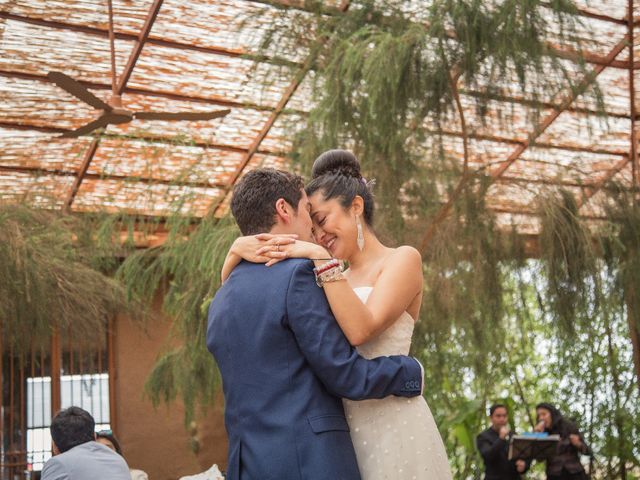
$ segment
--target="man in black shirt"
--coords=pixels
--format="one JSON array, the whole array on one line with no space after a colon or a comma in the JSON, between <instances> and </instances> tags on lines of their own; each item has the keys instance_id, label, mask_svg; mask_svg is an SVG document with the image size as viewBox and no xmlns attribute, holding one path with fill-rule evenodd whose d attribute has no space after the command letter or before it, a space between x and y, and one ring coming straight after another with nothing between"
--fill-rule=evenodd
<instances>
[{"instance_id":1,"label":"man in black shirt","mask_svg":"<svg viewBox=\"0 0 640 480\"><path fill-rule=\"evenodd\" d=\"M520 480L522 475L529 467L528 463L521 459L515 460L508 460L508 448L510 433L508 422L508 411L506 406L501 404L496 404L490 407L490 419L492 426L478 435L476 441L477 447L485 463L485 480Z\"/></svg>"}]
</instances>

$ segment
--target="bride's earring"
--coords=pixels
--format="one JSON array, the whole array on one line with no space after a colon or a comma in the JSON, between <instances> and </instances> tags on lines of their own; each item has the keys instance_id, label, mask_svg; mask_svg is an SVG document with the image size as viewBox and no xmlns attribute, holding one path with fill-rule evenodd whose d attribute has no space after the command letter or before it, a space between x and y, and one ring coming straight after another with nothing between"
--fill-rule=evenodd
<instances>
[{"instance_id":1,"label":"bride's earring","mask_svg":"<svg viewBox=\"0 0 640 480\"><path fill-rule=\"evenodd\" d=\"M357 237L357 244L360 251L364 250L365 241L363 233L363 229L362 224L360 220L359 215L356 215Z\"/></svg>"}]
</instances>

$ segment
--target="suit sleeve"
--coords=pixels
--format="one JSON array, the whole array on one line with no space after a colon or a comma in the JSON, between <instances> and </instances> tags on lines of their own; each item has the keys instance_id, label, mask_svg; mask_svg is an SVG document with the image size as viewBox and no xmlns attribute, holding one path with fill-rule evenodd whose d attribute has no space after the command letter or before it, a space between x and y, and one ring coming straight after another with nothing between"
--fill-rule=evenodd
<instances>
[{"instance_id":1,"label":"suit sleeve","mask_svg":"<svg viewBox=\"0 0 640 480\"><path fill-rule=\"evenodd\" d=\"M420 395L422 386L421 368L417 360L404 356L379 357L370 361L359 356L355 349L350 345L333 316L323 290L316 285L311 262L306 262L296 265L289 284L287 295L287 316L289 325L295 336L300 349L314 372L333 395L354 400L385 397L391 395L411 397Z\"/></svg>"},{"instance_id":2,"label":"suit sleeve","mask_svg":"<svg viewBox=\"0 0 640 480\"><path fill-rule=\"evenodd\" d=\"M42 471L41 478L43 480L69 480L69 477L63 466L56 458L57 457L53 457L46 462Z\"/></svg>"}]
</instances>

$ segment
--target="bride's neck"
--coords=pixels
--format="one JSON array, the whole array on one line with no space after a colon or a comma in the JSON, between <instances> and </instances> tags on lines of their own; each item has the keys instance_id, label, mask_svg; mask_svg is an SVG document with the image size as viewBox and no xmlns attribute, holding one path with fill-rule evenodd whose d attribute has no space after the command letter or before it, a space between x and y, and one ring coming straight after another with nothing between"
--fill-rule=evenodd
<instances>
[{"instance_id":1,"label":"bride's neck","mask_svg":"<svg viewBox=\"0 0 640 480\"><path fill-rule=\"evenodd\" d=\"M373 259L380 258L380 256L384 254L386 248L369 229L365 229L364 233L365 245L362 251L358 250L348 259L350 270L357 270L363 266L371 263Z\"/></svg>"}]
</instances>

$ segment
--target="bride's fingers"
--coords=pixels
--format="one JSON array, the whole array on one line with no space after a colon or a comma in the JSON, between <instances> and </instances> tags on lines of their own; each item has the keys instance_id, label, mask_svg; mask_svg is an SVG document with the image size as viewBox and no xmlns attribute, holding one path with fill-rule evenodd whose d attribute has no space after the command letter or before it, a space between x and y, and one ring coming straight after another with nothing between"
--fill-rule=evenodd
<instances>
[{"instance_id":1,"label":"bride's fingers","mask_svg":"<svg viewBox=\"0 0 640 480\"><path fill-rule=\"evenodd\" d=\"M284 254L282 258L273 258L269 260L266 264L268 267L273 265L285 259L286 259L287 256L285 252L279 252Z\"/></svg>"},{"instance_id":2,"label":"bride's fingers","mask_svg":"<svg viewBox=\"0 0 640 480\"><path fill-rule=\"evenodd\" d=\"M296 238L286 237L277 237L268 242L269 243L273 245L284 245L291 244L296 242Z\"/></svg>"},{"instance_id":3,"label":"bride's fingers","mask_svg":"<svg viewBox=\"0 0 640 480\"><path fill-rule=\"evenodd\" d=\"M288 257L288 253L285 251L277 251L270 249L263 249L266 247L263 247L263 248L257 251L256 252L256 256L261 256L271 258L280 258L280 259Z\"/></svg>"},{"instance_id":4,"label":"bride's fingers","mask_svg":"<svg viewBox=\"0 0 640 480\"><path fill-rule=\"evenodd\" d=\"M254 236L256 239L266 241L280 237L281 238L286 238L297 239L299 235L295 234L276 234L262 233Z\"/></svg>"},{"instance_id":5,"label":"bride's fingers","mask_svg":"<svg viewBox=\"0 0 640 480\"><path fill-rule=\"evenodd\" d=\"M272 245L267 245L260 248L256 251L256 255L265 255L275 253L281 253L285 251L284 246L281 244L274 244Z\"/></svg>"}]
</instances>

